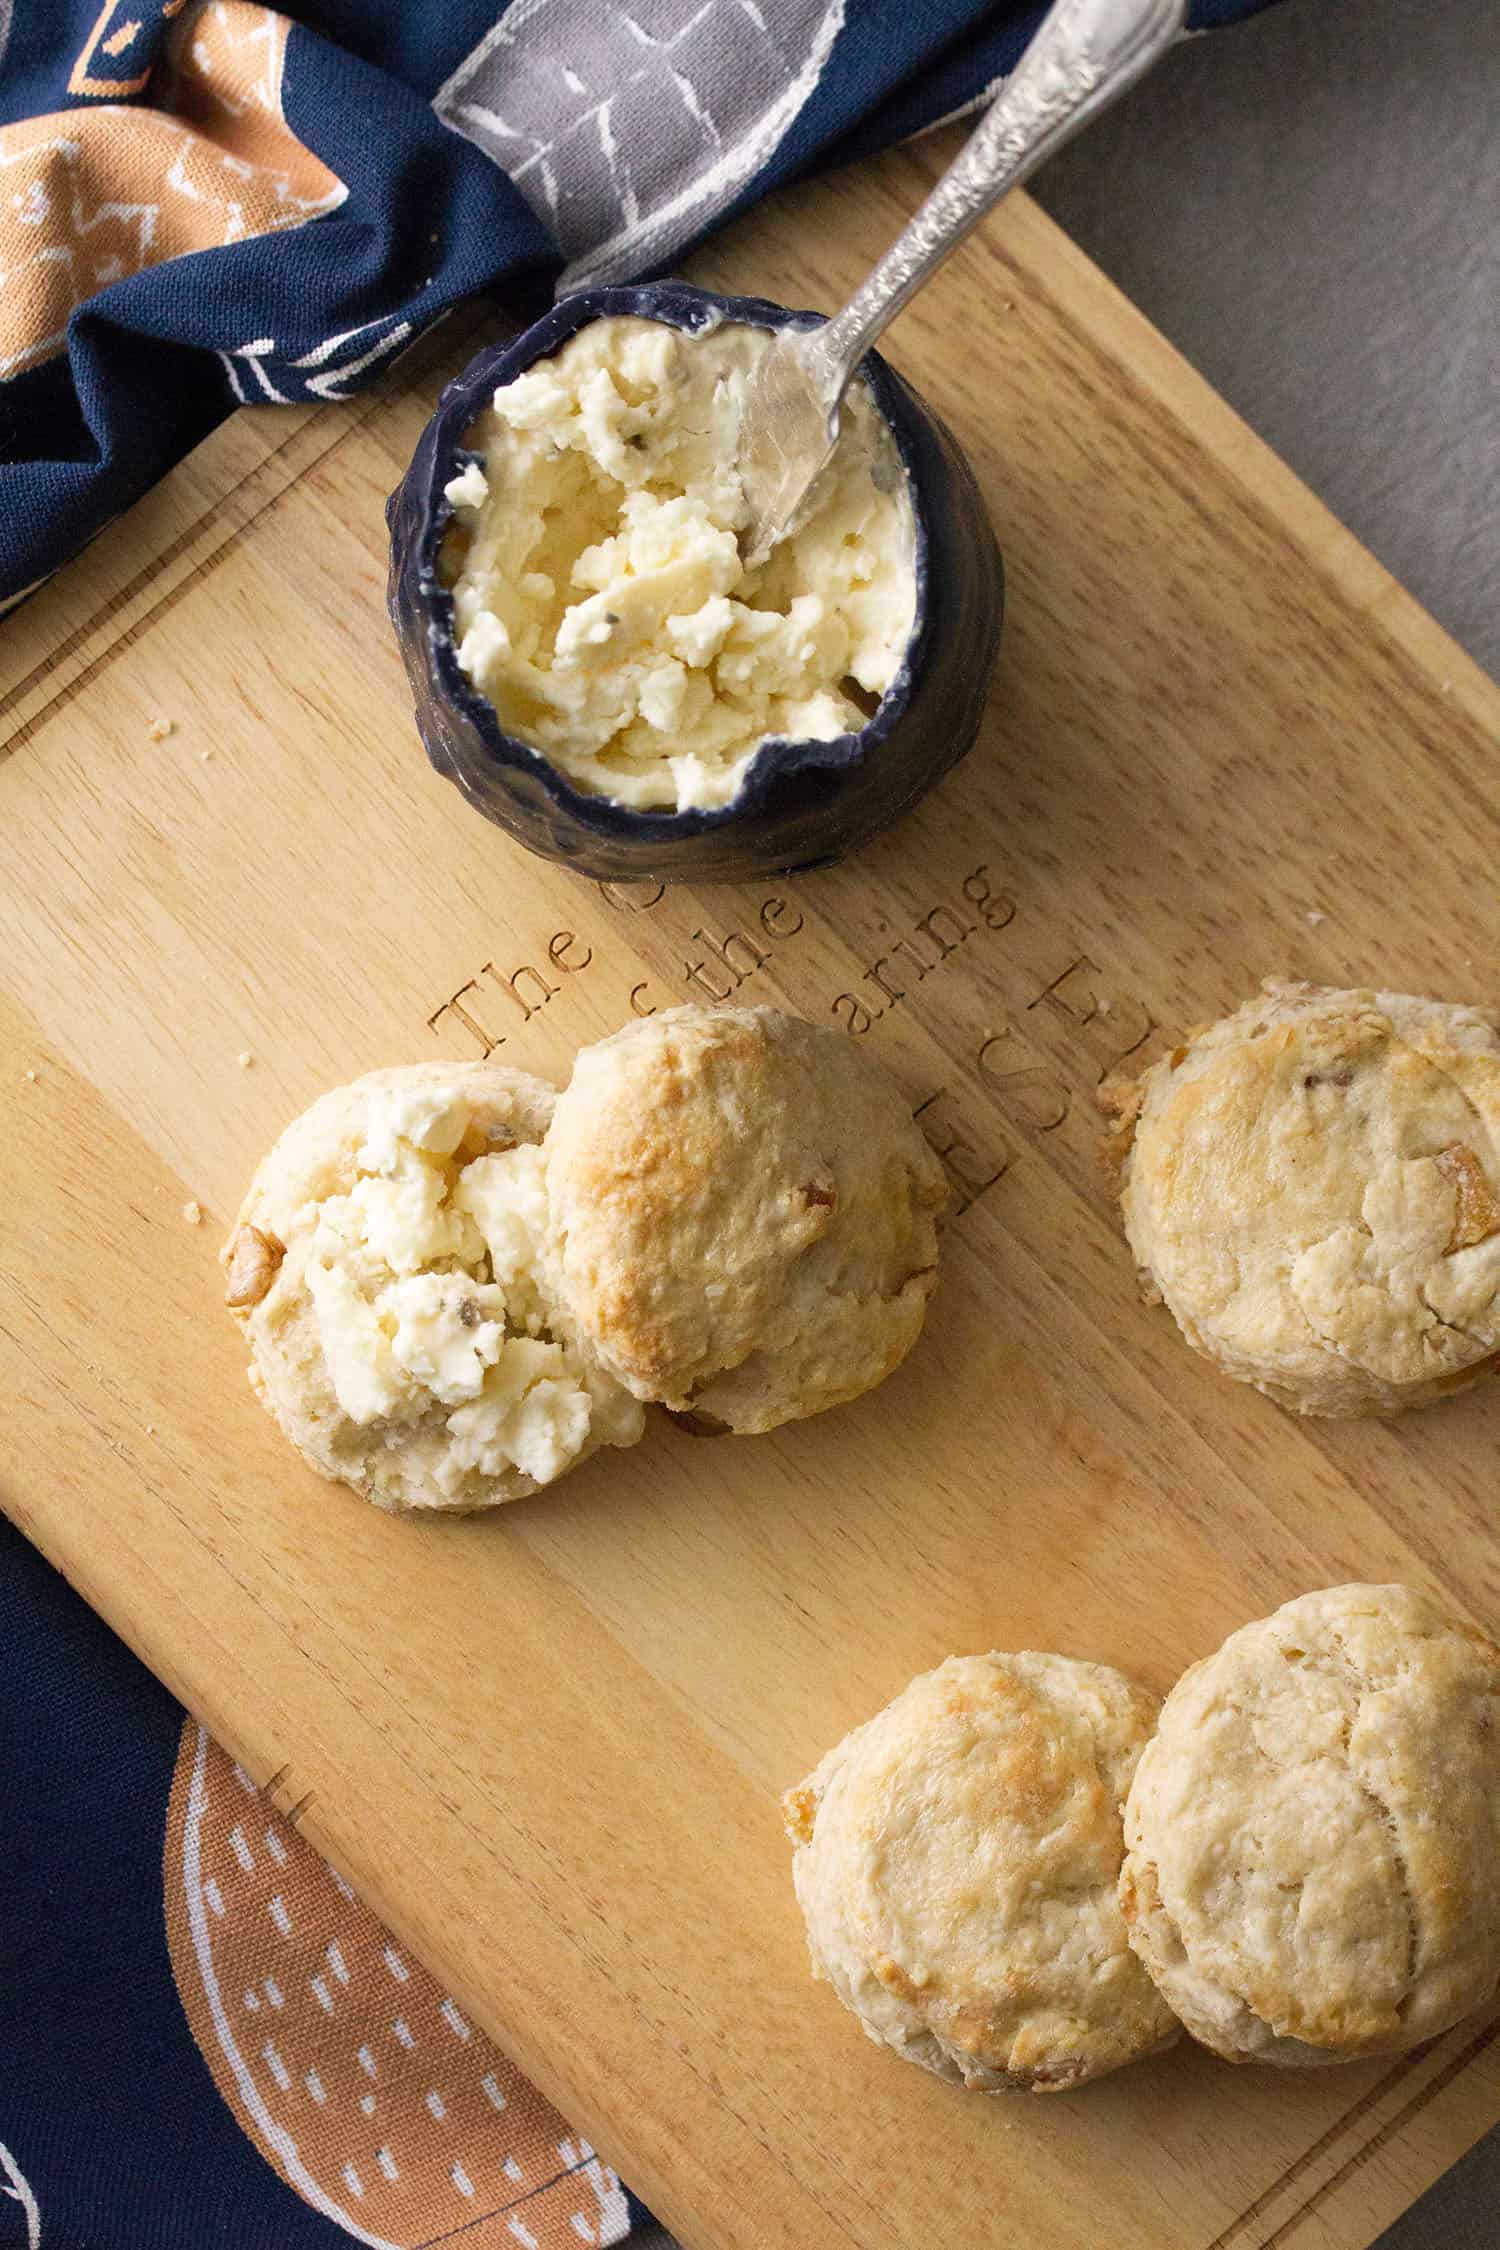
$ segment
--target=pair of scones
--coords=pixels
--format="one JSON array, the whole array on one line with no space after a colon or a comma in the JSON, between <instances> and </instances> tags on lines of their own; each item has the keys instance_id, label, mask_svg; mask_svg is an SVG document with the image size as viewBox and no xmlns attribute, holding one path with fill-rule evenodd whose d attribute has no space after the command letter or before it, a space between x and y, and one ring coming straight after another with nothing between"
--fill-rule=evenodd
<instances>
[{"instance_id":1,"label":"pair of scones","mask_svg":"<svg viewBox=\"0 0 1500 2250\"><path fill-rule=\"evenodd\" d=\"M1500 1649L1409 1587L1350 1585L1303 1596L1239 1632L1182 1678L1162 1705L1112 1668L1037 1652L948 1659L839 1744L783 1803L813 1965L875 2040L949 2080L985 2091L1064 2091L1171 2044L1181 2026L1225 2059L1307 2066L1402 2050L1429 2039L1493 1999L1500 1984Z\"/></svg>"},{"instance_id":2,"label":"pair of scones","mask_svg":"<svg viewBox=\"0 0 1500 2250\"><path fill-rule=\"evenodd\" d=\"M1399 1412L1466 1388L1500 1365L1500 1015L1402 994L1268 982L1260 995L1223 1020L1201 1030L1115 1095L1124 1226L1148 1295L1166 1302L1186 1340L1226 1372L1300 1414L1344 1417Z\"/></svg>"},{"instance_id":3,"label":"pair of scones","mask_svg":"<svg viewBox=\"0 0 1500 2250\"><path fill-rule=\"evenodd\" d=\"M643 1401L689 1411L737 1434L763 1431L853 1398L890 1374L916 1339L937 1270L936 1216L946 1194L941 1168L895 1085L846 1038L767 1009L684 1008L640 1021L580 1052L566 1091L490 1063L416 1065L374 1072L323 1097L287 1129L259 1168L224 1253L227 1302L247 1333L255 1392L312 1466L388 1509L472 1511L535 1493L603 1445L633 1445L643 1433Z\"/></svg>"}]
</instances>

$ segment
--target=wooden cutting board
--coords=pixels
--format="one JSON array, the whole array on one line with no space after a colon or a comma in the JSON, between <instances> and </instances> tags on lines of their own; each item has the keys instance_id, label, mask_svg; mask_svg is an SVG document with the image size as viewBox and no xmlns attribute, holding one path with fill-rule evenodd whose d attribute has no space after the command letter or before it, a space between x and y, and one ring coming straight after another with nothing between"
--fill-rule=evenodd
<instances>
[{"instance_id":1,"label":"wooden cutting board","mask_svg":"<svg viewBox=\"0 0 1500 2250\"><path fill-rule=\"evenodd\" d=\"M1208 1371L1137 1294L1095 1154L1097 1080L1277 972L1494 998L1499 695L1027 201L990 221L896 329L891 353L959 432L985 485L1010 566L1011 616L988 724L970 759L902 826L842 869L743 889L605 891L522 854L426 769L383 613L383 507L445 373L476 341L453 327L356 403L239 417L7 626L0 826L4 1174L0 1497L17 1520L695 2250L715 2246L1183 2250L1363 2245L1500 2112L1500 2018L1469 2023L1415 2058L1311 2075L1230 2069L1184 2050L1067 2100L966 2099L874 2049L807 1974L776 1799L841 1732L950 1650L1050 1647L1127 1666L1160 1689L1237 1624L1304 1588L1357 1576L1427 1580L1500 1628L1493 1474L1500 1401L1478 1395L1390 1427L1299 1424ZM958 1191L928 1333L899 1376L854 1407L757 1441L698 1441L661 1422L635 1454L600 1457L551 1497L462 1524L394 1522L304 1472L252 1400L219 1295L216 1242L263 1147L321 1088L379 1063L481 1052L561 1078L576 1047L642 1010L717 990L847 1023L906 1083ZM891 235L943 157L931 142L775 200L694 263L698 279L829 306Z\"/></svg>"}]
</instances>

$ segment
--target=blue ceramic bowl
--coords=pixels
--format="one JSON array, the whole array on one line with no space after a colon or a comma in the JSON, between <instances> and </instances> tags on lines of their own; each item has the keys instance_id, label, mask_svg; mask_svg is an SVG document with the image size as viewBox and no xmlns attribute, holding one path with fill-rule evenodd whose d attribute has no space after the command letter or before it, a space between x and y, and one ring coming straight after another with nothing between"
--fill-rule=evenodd
<instances>
[{"instance_id":1,"label":"blue ceramic bowl","mask_svg":"<svg viewBox=\"0 0 1500 2250\"><path fill-rule=\"evenodd\" d=\"M575 789L544 754L505 732L490 701L473 688L457 664L452 597L439 576L437 556L452 513L443 489L465 459L465 438L495 392L595 319L636 314L694 333L728 320L773 328L813 326L817 315L665 282L588 290L566 298L514 342L482 352L445 392L387 509L391 548L388 602L414 699L417 727L433 766L458 784L479 810L531 850L597 879L746 880L815 866L843 856L911 806L970 748L978 729L1002 623L1002 560L972 472L950 432L877 354L862 369L909 475L916 521L914 626L902 667L863 729L819 742L771 737L758 749L732 802L712 809L635 810Z\"/></svg>"}]
</instances>

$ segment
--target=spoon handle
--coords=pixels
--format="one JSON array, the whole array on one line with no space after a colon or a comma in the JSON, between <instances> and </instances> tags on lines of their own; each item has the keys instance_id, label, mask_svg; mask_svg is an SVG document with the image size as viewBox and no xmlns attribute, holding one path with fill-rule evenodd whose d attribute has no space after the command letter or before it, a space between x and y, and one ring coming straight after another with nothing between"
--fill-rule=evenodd
<instances>
[{"instance_id":1,"label":"spoon handle","mask_svg":"<svg viewBox=\"0 0 1500 2250\"><path fill-rule=\"evenodd\" d=\"M1188 0L1056 0L1022 58L958 156L848 304L828 322L799 339L819 391L833 413L856 366L892 319L995 202L1148 70L1183 29Z\"/></svg>"}]
</instances>

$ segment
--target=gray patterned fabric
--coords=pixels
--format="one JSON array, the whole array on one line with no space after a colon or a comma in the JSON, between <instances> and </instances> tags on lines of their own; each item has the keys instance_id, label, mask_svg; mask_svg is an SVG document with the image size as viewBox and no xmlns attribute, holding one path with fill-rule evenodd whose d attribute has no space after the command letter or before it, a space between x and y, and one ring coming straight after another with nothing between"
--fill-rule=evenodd
<instances>
[{"instance_id":1,"label":"gray patterned fabric","mask_svg":"<svg viewBox=\"0 0 1500 2250\"><path fill-rule=\"evenodd\" d=\"M563 286L625 277L657 265L711 224L760 169L815 85L844 18L843 0L780 0L764 10L753 0L595 0L515 0L490 35L441 87L433 104L443 121L478 145L506 171L571 262Z\"/></svg>"}]
</instances>

